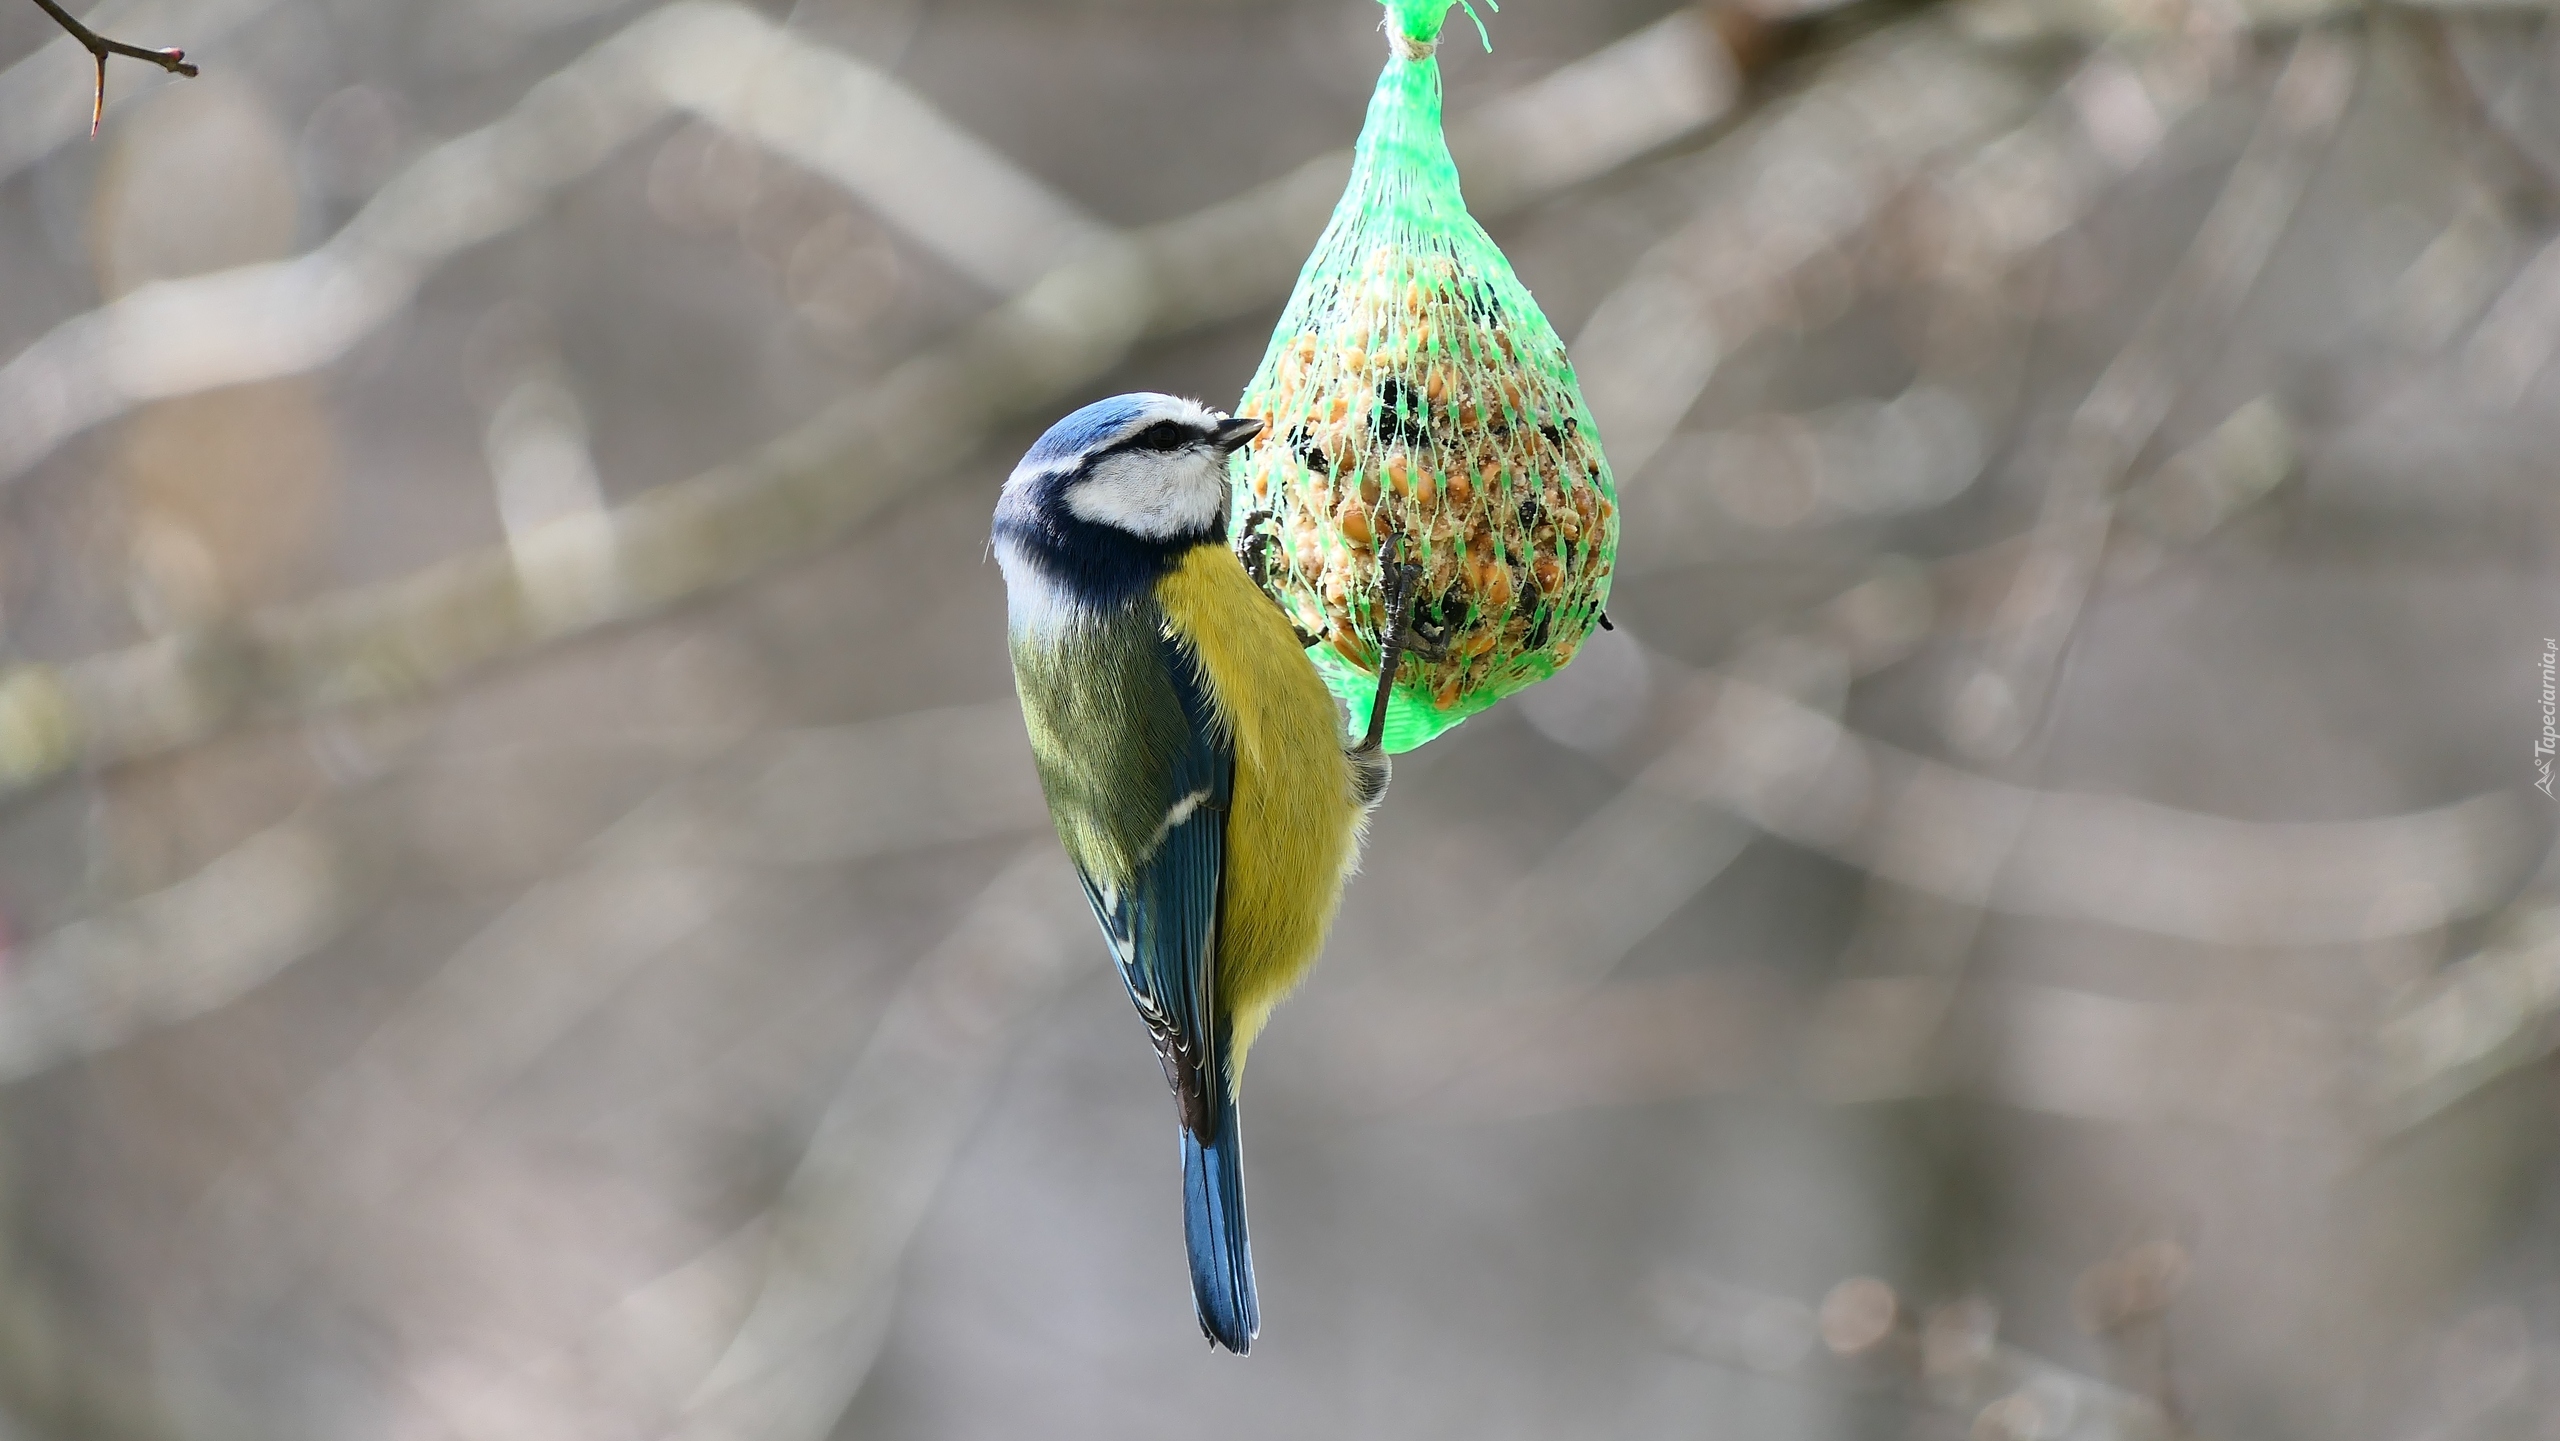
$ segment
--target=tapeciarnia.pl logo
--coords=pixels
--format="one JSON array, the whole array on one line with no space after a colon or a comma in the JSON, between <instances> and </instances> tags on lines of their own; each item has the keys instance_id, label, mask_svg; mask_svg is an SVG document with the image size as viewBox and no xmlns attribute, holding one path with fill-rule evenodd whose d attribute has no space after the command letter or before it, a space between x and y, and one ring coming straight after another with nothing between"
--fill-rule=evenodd
<instances>
[{"instance_id":1,"label":"tapeciarnia.pl logo","mask_svg":"<svg viewBox=\"0 0 2560 1441\"><path fill-rule=\"evenodd\" d=\"M2535 786L2548 797L2554 795L2554 754L2560 747L2560 640L2546 637L2544 649L2539 659L2542 728L2534 750L2538 778Z\"/></svg>"}]
</instances>

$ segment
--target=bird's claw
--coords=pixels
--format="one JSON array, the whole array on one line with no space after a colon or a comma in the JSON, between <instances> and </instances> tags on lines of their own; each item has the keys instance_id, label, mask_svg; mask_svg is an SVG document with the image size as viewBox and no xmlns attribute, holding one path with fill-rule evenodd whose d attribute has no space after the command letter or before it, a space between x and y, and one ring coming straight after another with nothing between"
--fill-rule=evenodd
<instances>
[{"instance_id":1,"label":"bird's claw","mask_svg":"<svg viewBox=\"0 0 2560 1441\"><path fill-rule=\"evenodd\" d=\"M1418 596L1424 573L1422 567L1412 562L1399 562L1390 567L1382 585L1400 647L1404 654L1435 662L1448 660L1450 639L1456 627L1449 622L1427 622L1421 617Z\"/></svg>"},{"instance_id":2,"label":"bird's claw","mask_svg":"<svg viewBox=\"0 0 2560 1441\"><path fill-rule=\"evenodd\" d=\"M1454 627L1447 625L1427 626L1417 616L1409 621L1404 646L1408 653L1433 662L1445 661L1449 656L1448 642Z\"/></svg>"},{"instance_id":3,"label":"bird's claw","mask_svg":"<svg viewBox=\"0 0 2560 1441\"><path fill-rule=\"evenodd\" d=\"M1381 589L1387 615L1378 679L1367 732L1355 752L1368 755L1381 754L1388 705L1403 655L1414 646L1414 597L1424 574L1420 566L1407 561L1393 561L1382 566Z\"/></svg>"},{"instance_id":4,"label":"bird's claw","mask_svg":"<svg viewBox=\"0 0 2560 1441\"><path fill-rule=\"evenodd\" d=\"M1273 536L1263 526L1273 518L1268 509L1258 509L1247 514L1242 523L1246 538L1239 550L1239 556L1249 576L1257 587L1269 594L1269 549Z\"/></svg>"},{"instance_id":5,"label":"bird's claw","mask_svg":"<svg viewBox=\"0 0 2560 1441\"><path fill-rule=\"evenodd\" d=\"M1324 637L1299 627L1277 595L1272 592L1270 577L1270 548L1275 537L1264 525L1275 517L1269 509L1258 509L1247 514L1242 522L1246 537L1237 553L1250 579L1282 612L1301 650L1311 647Z\"/></svg>"}]
</instances>

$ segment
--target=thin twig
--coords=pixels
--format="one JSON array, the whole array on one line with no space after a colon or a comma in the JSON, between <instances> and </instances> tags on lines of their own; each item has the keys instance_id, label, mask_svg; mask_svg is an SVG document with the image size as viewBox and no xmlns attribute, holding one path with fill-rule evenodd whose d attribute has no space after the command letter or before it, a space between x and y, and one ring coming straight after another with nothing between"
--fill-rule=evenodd
<instances>
[{"instance_id":1,"label":"thin twig","mask_svg":"<svg viewBox=\"0 0 2560 1441\"><path fill-rule=\"evenodd\" d=\"M199 67L185 60L185 52L178 48L155 49L140 47L98 35L52 0L34 0L35 4L50 16L94 57L96 70L91 132L93 138L98 134L103 116L107 61L110 55L121 55L153 63L170 72L192 78L199 74Z\"/></svg>"}]
</instances>

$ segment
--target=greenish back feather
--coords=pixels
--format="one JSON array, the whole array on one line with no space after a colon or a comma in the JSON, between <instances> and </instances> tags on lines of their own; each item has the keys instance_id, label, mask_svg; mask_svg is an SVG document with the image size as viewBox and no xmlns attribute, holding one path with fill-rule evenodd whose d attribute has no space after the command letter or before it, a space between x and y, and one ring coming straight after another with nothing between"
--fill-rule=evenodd
<instances>
[{"instance_id":1,"label":"greenish back feather","mask_svg":"<svg viewBox=\"0 0 2560 1441\"><path fill-rule=\"evenodd\" d=\"M1015 633L1010 644L1016 681L1038 770L1061 841L1073 861L1095 882L1124 887L1135 878L1176 797L1171 793L1176 758L1190 742L1190 726L1161 659L1162 616L1149 600L1088 625L1057 631Z\"/></svg>"}]
</instances>

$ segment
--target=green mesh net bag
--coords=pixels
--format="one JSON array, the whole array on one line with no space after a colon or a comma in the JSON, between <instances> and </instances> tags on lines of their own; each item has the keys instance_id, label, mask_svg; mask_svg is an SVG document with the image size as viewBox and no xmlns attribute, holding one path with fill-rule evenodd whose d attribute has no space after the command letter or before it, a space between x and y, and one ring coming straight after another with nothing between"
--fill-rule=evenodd
<instances>
[{"instance_id":1,"label":"green mesh net bag","mask_svg":"<svg viewBox=\"0 0 2560 1441\"><path fill-rule=\"evenodd\" d=\"M1434 49L1452 0L1386 0L1391 51L1359 136L1351 182L1305 267L1237 413L1269 421L1258 441L1235 457L1232 536L1259 580L1314 643L1308 653L1355 718L1368 718L1386 623L1382 568L1401 561L1420 567L1415 623L1425 649L1402 661L1384 735L1388 751L1406 751L1566 665L1598 621L1607 597L1618 531L1614 484L1561 341L1492 239L1467 212L1442 128L1442 90Z\"/></svg>"}]
</instances>

